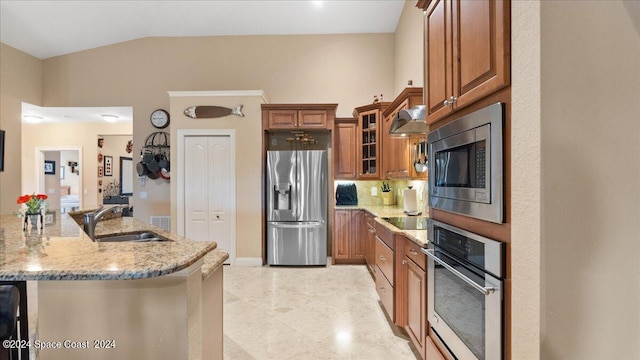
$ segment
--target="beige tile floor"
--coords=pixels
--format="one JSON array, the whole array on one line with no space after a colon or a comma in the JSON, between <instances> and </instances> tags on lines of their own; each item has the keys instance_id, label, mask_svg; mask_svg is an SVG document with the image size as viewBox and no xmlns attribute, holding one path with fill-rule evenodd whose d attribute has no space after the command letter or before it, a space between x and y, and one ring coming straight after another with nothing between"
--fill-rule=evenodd
<instances>
[{"instance_id":1,"label":"beige tile floor","mask_svg":"<svg viewBox=\"0 0 640 360\"><path fill-rule=\"evenodd\" d=\"M224 359L232 360L287 359L307 360L320 359L365 359L369 360L416 359L416 355L407 338L388 322L375 291L374 283L365 266L340 265L323 267L224 267Z\"/></svg>"}]
</instances>

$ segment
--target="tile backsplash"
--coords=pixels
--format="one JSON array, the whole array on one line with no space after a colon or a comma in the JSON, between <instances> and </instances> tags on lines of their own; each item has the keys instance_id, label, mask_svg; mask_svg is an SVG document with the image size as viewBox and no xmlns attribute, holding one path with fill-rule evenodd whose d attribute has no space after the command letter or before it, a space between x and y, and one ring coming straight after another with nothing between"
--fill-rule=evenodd
<instances>
[{"instance_id":1,"label":"tile backsplash","mask_svg":"<svg viewBox=\"0 0 640 360\"><path fill-rule=\"evenodd\" d=\"M427 204L428 194L427 181L417 180L392 180L383 182L389 184L393 194L394 201L392 206L403 207L403 190L409 186L411 186L418 191L418 207L421 211L426 212L428 211ZM381 196L382 192L383 181L373 180L347 181L342 180L340 181L336 180L334 184L342 184L353 183L356 185L359 205L383 205L383 201ZM371 196L371 188L375 187L377 190L377 196Z\"/></svg>"}]
</instances>

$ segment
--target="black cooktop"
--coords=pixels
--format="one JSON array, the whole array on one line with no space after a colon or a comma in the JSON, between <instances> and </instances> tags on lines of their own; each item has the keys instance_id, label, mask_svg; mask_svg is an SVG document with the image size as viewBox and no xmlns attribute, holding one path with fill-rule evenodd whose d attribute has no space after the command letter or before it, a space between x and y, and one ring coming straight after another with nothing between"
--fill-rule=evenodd
<instances>
[{"instance_id":1,"label":"black cooktop","mask_svg":"<svg viewBox=\"0 0 640 360\"><path fill-rule=\"evenodd\" d=\"M408 217L390 217L392 218L383 217L382 219L393 225L399 229L404 230L427 230L427 221L428 217L406 216Z\"/></svg>"}]
</instances>

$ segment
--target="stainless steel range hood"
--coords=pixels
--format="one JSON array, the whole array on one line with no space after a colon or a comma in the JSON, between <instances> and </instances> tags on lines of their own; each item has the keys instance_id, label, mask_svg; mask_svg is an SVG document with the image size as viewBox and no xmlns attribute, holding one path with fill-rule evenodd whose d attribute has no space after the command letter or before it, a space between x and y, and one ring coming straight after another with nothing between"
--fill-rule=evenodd
<instances>
[{"instance_id":1,"label":"stainless steel range hood","mask_svg":"<svg viewBox=\"0 0 640 360\"><path fill-rule=\"evenodd\" d=\"M415 135L426 135L428 132L428 127L426 123L425 109L425 105L419 105L409 109L399 111L395 118L394 118L389 132L392 136Z\"/></svg>"}]
</instances>

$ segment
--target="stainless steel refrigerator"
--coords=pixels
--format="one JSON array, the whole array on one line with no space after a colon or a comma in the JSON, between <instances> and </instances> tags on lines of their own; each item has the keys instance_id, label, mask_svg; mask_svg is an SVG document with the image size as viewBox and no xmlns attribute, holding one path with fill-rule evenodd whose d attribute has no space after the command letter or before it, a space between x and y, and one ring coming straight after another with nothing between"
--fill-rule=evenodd
<instances>
[{"instance_id":1,"label":"stainless steel refrigerator","mask_svg":"<svg viewBox=\"0 0 640 360\"><path fill-rule=\"evenodd\" d=\"M267 264L272 265L326 265L327 253L327 152L323 150L302 150L298 151L267 151L267 207L266 212L267 244Z\"/></svg>"}]
</instances>

